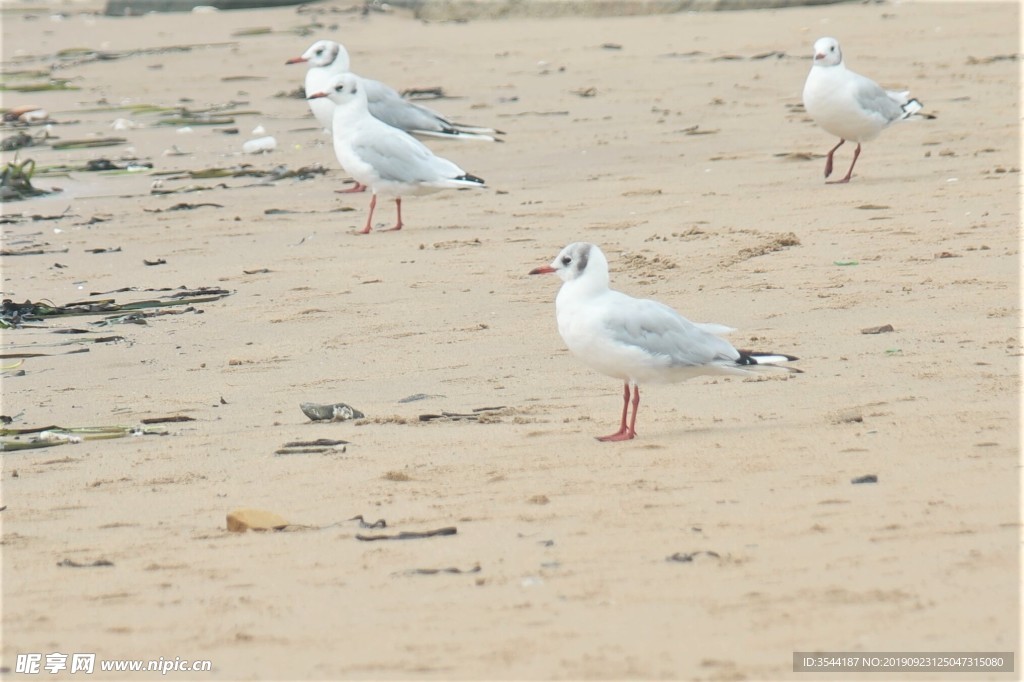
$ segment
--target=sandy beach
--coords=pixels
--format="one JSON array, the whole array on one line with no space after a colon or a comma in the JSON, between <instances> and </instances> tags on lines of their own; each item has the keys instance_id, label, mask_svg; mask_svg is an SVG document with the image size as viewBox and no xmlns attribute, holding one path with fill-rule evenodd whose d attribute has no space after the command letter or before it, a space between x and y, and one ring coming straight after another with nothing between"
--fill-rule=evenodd
<instances>
[{"instance_id":1,"label":"sandy beach","mask_svg":"<svg viewBox=\"0 0 1024 682\"><path fill-rule=\"evenodd\" d=\"M61 304L104 299L126 304L208 287L226 294L190 305L149 308L145 324L101 324L105 315L51 318L3 331L2 411L10 429L139 425L146 419L188 418L149 426L165 432L3 452L3 679L80 678L83 673L17 673L18 654L96 654L95 679L662 679L717 680L906 679L908 675L793 673L795 652L1020 652L1019 6L1014 3L903 3L639 17L422 23L404 12L348 12L345 5L114 18L85 13L82 5L3 5L4 85L63 78L72 89L3 93L3 107L44 107L60 140L125 139L110 148L21 148L17 158L71 171L34 176L34 186L61 192L3 205L3 299ZM572 241L596 242L609 257L613 288L668 303L690 319L729 325L735 346L794 354L803 374L760 380L721 378L643 387L636 440L597 443L618 424L622 385L585 367L567 351L555 325L556 278L527 276ZM355 71L403 89L441 87L448 98L423 102L454 119L502 129L505 143L429 141L431 149L488 181L486 190L450 191L403 201L404 230L360 235L370 195L337 193L347 178L302 98L303 65L284 66L320 37L345 43ZM823 183L824 154L837 142L809 119L800 103L814 40L828 34L842 41L848 66L891 88L909 88L936 119L899 123L866 145L848 186ZM211 672L103 672L101 660L210 660ZM225 516L240 507L269 510L293 524L278 532L228 533ZM299 410L300 402L349 403L364 419L313 423ZM213 125L163 124L174 106L227 118ZM153 164L135 173L78 170L97 159ZM278 141L271 154L242 153L258 126ZM287 443L348 440L323 452L277 454ZM357 538L452 528L456 534L396 541ZM913 679L1010 679L1010 674L917 673ZM393 224L394 202L380 200L377 227ZM853 156L850 143L835 155L842 174ZM387 528L361 529L356 515Z\"/></svg>"}]
</instances>

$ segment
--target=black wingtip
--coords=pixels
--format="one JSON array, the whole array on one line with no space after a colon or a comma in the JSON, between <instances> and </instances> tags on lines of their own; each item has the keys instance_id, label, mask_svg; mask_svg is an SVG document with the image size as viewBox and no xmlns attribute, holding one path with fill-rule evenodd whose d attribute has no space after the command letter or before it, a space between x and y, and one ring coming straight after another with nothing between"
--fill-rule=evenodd
<instances>
[{"instance_id":1,"label":"black wingtip","mask_svg":"<svg viewBox=\"0 0 1024 682\"><path fill-rule=\"evenodd\" d=\"M773 364L775 363L763 363L758 361L759 357L783 358L787 362L799 361L798 357L780 353L760 352L740 350L740 357L737 361L737 364L746 365ZM779 362L777 359L775 362Z\"/></svg>"},{"instance_id":2,"label":"black wingtip","mask_svg":"<svg viewBox=\"0 0 1024 682\"><path fill-rule=\"evenodd\" d=\"M454 178L457 180L477 183L482 185L486 183L483 179L468 173L461 176Z\"/></svg>"}]
</instances>

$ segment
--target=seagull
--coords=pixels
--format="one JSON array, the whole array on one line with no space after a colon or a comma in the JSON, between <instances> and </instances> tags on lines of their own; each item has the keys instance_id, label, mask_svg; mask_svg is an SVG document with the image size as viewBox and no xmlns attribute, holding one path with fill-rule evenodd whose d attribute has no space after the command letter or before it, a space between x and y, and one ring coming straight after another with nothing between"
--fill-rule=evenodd
<instances>
[{"instance_id":1,"label":"seagull","mask_svg":"<svg viewBox=\"0 0 1024 682\"><path fill-rule=\"evenodd\" d=\"M619 430L596 439L600 441L622 441L634 438L639 398L639 384L645 382L665 383L682 381L701 375L749 375L766 370L801 371L774 364L798 360L789 355L738 350L718 335L734 330L723 325L691 322L666 305L650 299L638 299L609 288L608 260L597 245L577 241L566 246L550 264L530 270L530 275L554 273L564 280L556 299L556 314L559 333L571 352L592 368L624 382L623 407ZM632 416L627 425L632 386Z\"/></svg>"},{"instance_id":2,"label":"seagull","mask_svg":"<svg viewBox=\"0 0 1024 682\"><path fill-rule=\"evenodd\" d=\"M385 123L415 135L464 140L500 141L494 135L503 133L494 129L474 126L451 122L435 111L405 100L397 91L382 82L364 78L363 82L371 114ZM305 91L307 95L327 90L334 76L350 71L350 57L344 46L334 41L320 40L311 45L302 56L287 60L285 64L308 63L309 67L305 79ZM332 114L334 106L330 100L309 101L310 108L318 121L326 130L331 131L333 124Z\"/></svg>"},{"instance_id":3,"label":"seagull","mask_svg":"<svg viewBox=\"0 0 1024 682\"><path fill-rule=\"evenodd\" d=\"M401 216L401 196L425 194L445 189L484 188L484 180L468 173L449 160L436 156L416 138L370 115L363 80L351 72L334 76L327 90L310 94L309 99L329 98L334 105L333 122L333 143L338 162L358 183L368 186L373 193L366 224L361 234L369 233L378 194L395 198L398 223L387 231L397 231L403 227Z\"/></svg>"},{"instance_id":4,"label":"seagull","mask_svg":"<svg viewBox=\"0 0 1024 682\"><path fill-rule=\"evenodd\" d=\"M893 122L909 118L922 110L923 106L917 99L909 98L909 91L887 91L873 81L848 69L845 65L839 43L835 38L825 37L816 40L813 49L813 64L803 89L803 101L805 109L815 122L828 132L840 138L839 143L828 152L824 177L829 178L832 172L834 152L848 140L858 143L847 176L828 184L848 183L851 178L854 166L861 152L861 143L872 140Z\"/></svg>"}]
</instances>

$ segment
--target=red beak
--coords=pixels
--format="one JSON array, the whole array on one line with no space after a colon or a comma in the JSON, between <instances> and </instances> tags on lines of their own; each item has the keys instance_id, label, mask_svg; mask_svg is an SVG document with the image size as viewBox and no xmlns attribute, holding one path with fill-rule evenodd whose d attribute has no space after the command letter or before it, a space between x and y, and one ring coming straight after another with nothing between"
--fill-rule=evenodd
<instances>
[{"instance_id":1,"label":"red beak","mask_svg":"<svg viewBox=\"0 0 1024 682\"><path fill-rule=\"evenodd\" d=\"M306 62L309 60L302 57L297 57L289 59L284 63L287 65Z\"/></svg>"},{"instance_id":2,"label":"red beak","mask_svg":"<svg viewBox=\"0 0 1024 682\"><path fill-rule=\"evenodd\" d=\"M824 59L826 55L823 53L816 53L814 56L814 61L816 61Z\"/></svg>"},{"instance_id":3,"label":"red beak","mask_svg":"<svg viewBox=\"0 0 1024 682\"><path fill-rule=\"evenodd\" d=\"M546 274L553 273L557 271L549 265L539 267L532 270L528 273L529 275Z\"/></svg>"},{"instance_id":4,"label":"red beak","mask_svg":"<svg viewBox=\"0 0 1024 682\"><path fill-rule=\"evenodd\" d=\"M307 96L307 100L309 100L319 98L323 98L328 96L328 93L324 92L316 92L318 93L314 93Z\"/></svg>"}]
</instances>

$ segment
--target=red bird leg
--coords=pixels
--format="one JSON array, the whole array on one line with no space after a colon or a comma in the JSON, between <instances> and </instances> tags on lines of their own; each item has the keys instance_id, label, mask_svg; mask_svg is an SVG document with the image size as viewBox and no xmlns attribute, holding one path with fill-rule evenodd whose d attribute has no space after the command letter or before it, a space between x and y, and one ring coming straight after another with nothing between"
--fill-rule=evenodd
<instances>
[{"instance_id":1,"label":"red bird leg","mask_svg":"<svg viewBox=\"0 0 1024 682\"><path fill-rule=\"evenodd\" d=\"M824 175L827 179L831 175L833 168L833 156L837 149L845 143L845 139L841 139L839 143L828 152L825 169Z\"/></svg>"},{"instance_id":2,"label":"red bird leg","mask_svg":"<svg viewBox=\"0 0 1024 682\"><path fill-rule=\"evenodd\" d=\"M367 234L371 231L372 225L372 219L375 207L377 195L373 193L371 200L369 208L369 213L366 224L363 230L358 233L360 234Z\"/></svg>"},{"instance_id":3,"label":"red bird leg","mask_svg":"<svg viewBox=\"0 0 1024 682\"><path fill-rule=\"evenodd\" d=\"M354 185L345 189L339 190L335 190L336 193L359 193L365 191L367 188L367 186L353 180Z\"/></svg>"},{"instance_id":4,"label":"red bird leg","mask_svg":"<svg viewBox=\"0 0 1024 682\"><path fill-rule=\"evenodd\" d=\"M627 427L627 418L630 399L630 387L628 381L624 385L624 403L619 430L615 433L601 437L597 437L597 440L604 442L629 440L635 437L635 429L636 411L639 400L639 396L638 387L636 387L633 402L633 413L631 425Z\"/></svg>"},{"instance_id":5,"label":"red bird leg","mask_svg":"<svg viewBox=\"0 0 1024 682\"><path fill-rule=\"evenodd\" d=\"M841 179L836 181L832 181L827 184L839 184L848 183L851 179L854 166L856 163L862 147L859 142L855 151L854 157L848 172L845 177Z\"/></svg>"},{"instance_id":6,"label":"red bird leg","mask_svg":"<svg viewBox=\"0 0 1024 682\"><path fill-rule=\"evenodd\" d=\"M398 231L402 229L403 225L401 215L401 197L396 197L395 201L396 205L397 215L397 222L395 226L383 231Z\"/></svg>"}]
</instances>

